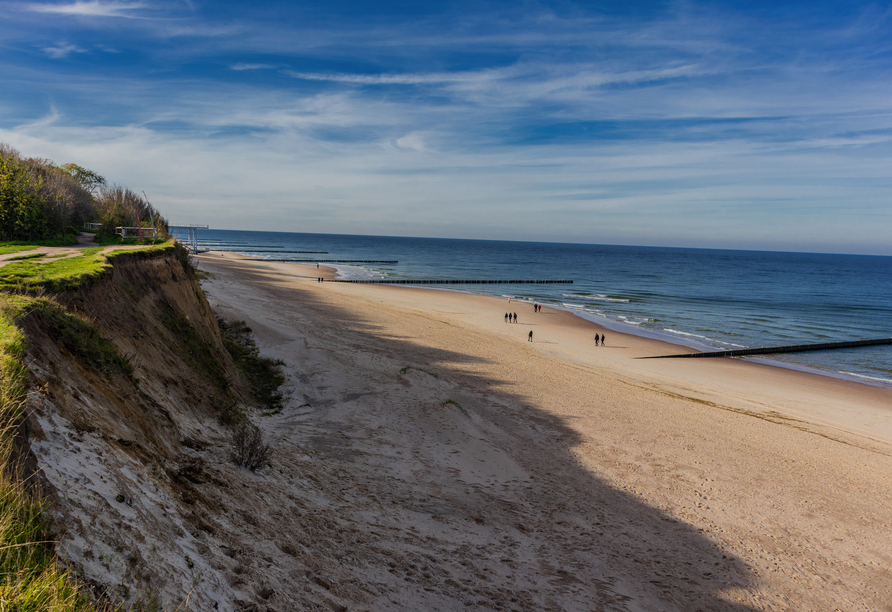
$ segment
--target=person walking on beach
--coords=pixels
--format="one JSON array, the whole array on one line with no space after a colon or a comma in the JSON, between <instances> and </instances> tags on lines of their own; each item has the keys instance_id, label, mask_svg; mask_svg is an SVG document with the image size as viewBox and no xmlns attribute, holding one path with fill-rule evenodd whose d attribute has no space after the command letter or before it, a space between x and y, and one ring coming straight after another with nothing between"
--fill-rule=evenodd
<instances>
[{"instance_id":1,"label":"person walking on beach","mask_svg":"<svg viewBox=\"0 0 892 612\"><path fill-rule=\"evenodd\" d=\"M504 318L506 323L507 321L508 323L509 318L509 314L507 313L506 312Z\"/></svg>"},{"instance_id":2,"label":"person walking on beach","mask_svg":"<svg viewBox=\"0 0 892 612\"><path fill-rule=\"evenodd\" d=\"M517 323L517 314L515 311L513 314L513 322L516 323Z\"/></svg>"},{"instance_id":3,"label":"person walking on beach","mask_svg":"<svg viewBox=\"0 0 892 612\"><path fill-rule=\"evenodd\" d=\"M606 346L606 335L602 334L601 337L601 347Z\"/></svg>"},{"instance_id":4,"label":"person walking on beach","mask_svg":"<svg viewBox=\"0 0 892 612\"><path fill-rule=\"evenodd\" d=\"M596 333L596 335L594 339L597 347L599 344L600 335Z\"/></svg>"},{"instance_id":5,"label":"person walking on beach","mask_svg":"<svg viewBox=\"0 0 892 612\"><path fill-rule=\"evenodd\" d=\"M533 341L533 332L532 330L529 332L528 341L531 342Z\"/></svg>"}]
</instances>

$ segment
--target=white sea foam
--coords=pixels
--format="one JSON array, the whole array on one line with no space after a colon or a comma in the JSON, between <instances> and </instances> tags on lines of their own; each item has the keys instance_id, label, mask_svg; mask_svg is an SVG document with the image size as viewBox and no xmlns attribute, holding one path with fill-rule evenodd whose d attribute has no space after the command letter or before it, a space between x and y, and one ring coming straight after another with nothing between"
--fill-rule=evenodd
<instances>
[{"instance_id":1,"label":"white sea foam","mask_svg":"<svg viewBox=\"0 0 892 612\"><path fill-rule=\"evenodd\" d=\"M892 379L877 377L869 376L862 374L852 372L840 371L838 373L848 376L853 376L862 379L880 382L888 384L892 384Z\"/></svg>"},{"instance_id":2,"label":"white sea foam","mask_svg":"<svg viewBox=\"0 0 892 612\"><path fill-rule=\"evenodd\" d=\"M382 272L375 270L358 266L344 265L342 264L335 266L338 274L338 278L344 280L376 280L383 279L387 276Z\"/></svg>"},{"instance_id":3,"label":"white sea foam","mask_svg":"<svg viewBox=\"0 0 892 612\"><path fill-rule=\"evenodd\" d=\"M560 294L565 297L590 300L595 301L626 303L630 302L631 300L623 298L616 298L601 294L588 295L572 294Z\"/></svg>"},{"instance_id":4,"label":"white sea foam","mask_svg":"<svg viewBox=\"0 0 892 612\"><path fill-rule=\"evenodd\" d=\"M713 340L706 336L691 333L667 328L663 328L663 331L670 333L687 336L693 337L705 340Z\"/></svg>"},{"instance_id":5,"label":"white sea foam","mask_svg":"<svg viewBox=\"0 0 892 612\"><path fill-rule=\"evenodd\" d=\"M568 308L574 309L585 310L585 306L577 304L566 303L562 303L562 306Z\"/></svg>"}]
</instances>

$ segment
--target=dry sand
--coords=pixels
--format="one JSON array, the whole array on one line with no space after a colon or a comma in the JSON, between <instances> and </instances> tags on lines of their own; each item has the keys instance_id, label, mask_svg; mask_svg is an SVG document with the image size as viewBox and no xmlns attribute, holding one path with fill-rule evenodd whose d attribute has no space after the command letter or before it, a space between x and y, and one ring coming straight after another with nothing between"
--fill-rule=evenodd
<instances>
[{"instance_id":1,"label":"dry sand","mask_svg":"<svg viewBox=\"0 0 892 612\"><path fill-rule=\"evenodd\" d=\"M637 356L668 354L688 349L606 330L607 347L595 347L593 336L606 331L569 313L488 297L434 290L316 282L333 270L213 254L198 257L211 305L224 317L246 320L255 331L264 353L286 361L289 398L285 411L258 421L275 444L277 469L296 476L301 517L278 517L282 537L299 541L297 563L326 569L323 591L335 606L360 609L651 610L892 610L892 391L739 360L634 360ZM503 322L507 310L518 313L518 325Z\"/></svg>"}]
</instances>

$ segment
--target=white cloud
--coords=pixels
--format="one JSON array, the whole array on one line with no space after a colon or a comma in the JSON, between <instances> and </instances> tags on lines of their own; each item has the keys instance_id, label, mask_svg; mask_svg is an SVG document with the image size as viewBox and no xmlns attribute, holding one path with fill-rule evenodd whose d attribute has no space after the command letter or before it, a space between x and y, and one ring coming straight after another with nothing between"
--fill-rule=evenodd
<instances>
[{"instance_id":1,"label":"white cloud","mask_svg":"<svg viewBox=\"0 0 892 612\"><path fill-rule=\"evenodd\" d=\"M398 148L420 151L425 150L425 144L421 134L417 133L410 133L400 138L395 141Z\"/></svg>"},{"instance_id":2,"label":"white cloud","mask_svg":"<svg viewBox=\"0 0 892 612\"><path fill-rule=\"evenodd\" d=\"M272 64L252 63L237 63L230 66L230 70L239 71L273 69L278 67Z\"/></svg>"},{"instance_id":3,"label":"white cloud","mask_svg":"<svg viewBox=\"0 0 892 612\"><path fill-rule=\"evenodd\" d=\"M479 79L478 73L440 73L418 74L394 74L390 75L384 74L371 75L327 73L307 73L291 71L284 71L288 75L298 79L337 82L366 85L416 85L434 83L458 82Z\"/></svg>"},{"instance_id":4,"label":"white cloud","mask_svg":"<svg viewBox=\"0 0 892 612\"><path fill-rule=\"evenodd\" d=\"M133 12L145 7L142 3L103 2L97 0L90 1L79 1L69 4L33 4L27 5L28 9L35 12L92 17L111 17L138 18Z\"/></svg>"},{"instance_id":5,"label":"white cloud","mask_svg":"<svg viewBox=\"0 0 892 612\"><path fill-rule=\"evenodd\" d=\"M56 47L45 47L43 50L49 57L56 59L64 58L73 53L85 53L85 50L75 45L68 43L59 43Z\"/></svg>"}]
</instances>

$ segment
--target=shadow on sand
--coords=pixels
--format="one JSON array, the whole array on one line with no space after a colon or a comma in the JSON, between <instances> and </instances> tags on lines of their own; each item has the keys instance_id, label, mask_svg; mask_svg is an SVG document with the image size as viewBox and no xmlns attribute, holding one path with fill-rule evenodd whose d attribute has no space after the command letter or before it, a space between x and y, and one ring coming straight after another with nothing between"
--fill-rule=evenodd
<instances>
[{"instance_id":1,"label":"shadow on sand","mask_svg":"<svg viewBox=\"0 0 892 612\"><path fill-rule=\"evenodd\" d=\"M468 372L479 359L462 353L424 346L407 337L396 338L382 334L380 327L317 297L322 286L287 286L272 271L227 260L226 267L237 272L238 280L255 291L256 298L292 305L296 336L302 336L300 325L313 325L314 340L335 334L340 345L392 359L396 363L435 370L435 384L449 386L465 395L453 404L487 433L497 446L529 474L529 478L505 483L477 484L442 492L436 483L456 480L455 471L445 466L425 465L425 484L407 479L394 490L383 484L375 492L375 499L444 521L479 515L468 530L487 530L492 544L473 553L504 570L503 576L482 569L476 579L482 590L504 591L504 609L623 610L718 610L746 612L754 609L723 598L723 590L745 591L753 586L754 577L747 567L690 525L609 484L579 464L570 450L584 441L568 422L541 409L527 398L508 393L509 383ZM314 439L319 449L359 447L382 433L340 432L327 441L324 432ZM451 567L440 551L450 548L448 540L433 544L415 544L420 550L429 545L433 566L444 572ZM342 461L346 469L359 469L354 463L364 461L362 452L332 453L330 461ZM464 606L480 607L472 590L456 584L449 588ZM372 394L347 398L358 403L379 397ZM421 588L408 574L405 588ZM513 579L530 582L529 589L521 589ZM393 385L398 388L401 383L395 367ZM492 600L480 595L488 607ZM399 430L386 433L398 438Z\"/></svg>"}]
</instances>

